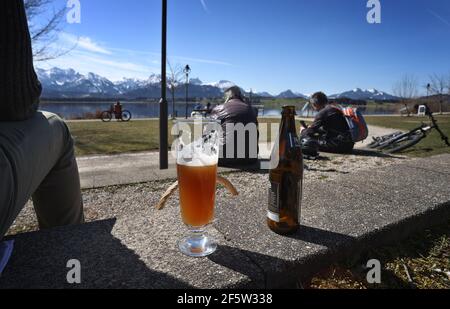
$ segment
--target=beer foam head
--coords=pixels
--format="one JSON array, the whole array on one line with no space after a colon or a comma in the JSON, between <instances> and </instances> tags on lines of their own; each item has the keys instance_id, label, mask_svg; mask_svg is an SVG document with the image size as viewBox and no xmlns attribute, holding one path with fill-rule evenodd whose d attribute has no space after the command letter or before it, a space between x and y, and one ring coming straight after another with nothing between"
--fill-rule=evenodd
<instances>
[{"instance_id":1,"label":"beer foam head","mask_svg":"<svg viewBox=\"0 0 450 309\"><path fill-rule=\"evenodd\" d=\"M219 152L217 148L213 145L202 145L197 143L193 143L188 145L180 147L177 153L177 164L185 166L196 167L210 166L217 165L219 157Z\"/></svg>"}]
</instances>

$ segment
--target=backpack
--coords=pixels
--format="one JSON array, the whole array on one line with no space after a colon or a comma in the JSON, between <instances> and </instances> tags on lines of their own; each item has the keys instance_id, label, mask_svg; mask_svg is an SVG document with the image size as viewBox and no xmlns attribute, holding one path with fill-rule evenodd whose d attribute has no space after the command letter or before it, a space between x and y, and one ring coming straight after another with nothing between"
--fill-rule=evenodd
<instances>
[{"instance_id":1,"label":"backpack","mask_svg":"<svg viewBox=\"0 0 450 309\"><path fill-rule=\"evenodd\" d=\"M351 134L352 140L355 143L363 141L368 137L369 130L366 122L362 113L359 109L350 107L341 107L337 109L339 109L343 114L346 120L349 127L349 130Z\"/></svg>"}]
</instances>

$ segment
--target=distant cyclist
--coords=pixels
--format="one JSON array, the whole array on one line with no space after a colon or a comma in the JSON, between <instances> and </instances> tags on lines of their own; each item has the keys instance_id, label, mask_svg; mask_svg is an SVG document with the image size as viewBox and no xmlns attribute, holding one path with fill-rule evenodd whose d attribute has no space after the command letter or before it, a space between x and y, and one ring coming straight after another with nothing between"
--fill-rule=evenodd
<instances>
[{"instance_id":1,"label":"distant cyclist","mask_svg":"<svg viewBox=\"0 0 450 309\"><path fill-rule=\"evenodd\" d=\"M116 120L122 120L122 116L123 110L121 103L118 101L114 106L114 112Z\"/></svg>"}]
</instances>

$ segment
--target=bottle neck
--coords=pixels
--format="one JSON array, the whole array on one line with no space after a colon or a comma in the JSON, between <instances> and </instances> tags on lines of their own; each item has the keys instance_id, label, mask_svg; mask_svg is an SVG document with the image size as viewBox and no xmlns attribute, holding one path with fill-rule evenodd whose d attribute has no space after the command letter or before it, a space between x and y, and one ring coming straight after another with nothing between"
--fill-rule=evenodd
<instances>
[{"instance_id":1,"label":"bottle neck","mask_svg":"<svg viewBox=\"0 0 450 309\"><path fill-rule=\"evenodd\" d=\"M284 109L283 111L281 123L281 136L285 136L284 135L289 133L294 134L296 137L297 135L296 129L295 114L296 116L295 111L289 110Z\"/></svg>"}]
</instances>

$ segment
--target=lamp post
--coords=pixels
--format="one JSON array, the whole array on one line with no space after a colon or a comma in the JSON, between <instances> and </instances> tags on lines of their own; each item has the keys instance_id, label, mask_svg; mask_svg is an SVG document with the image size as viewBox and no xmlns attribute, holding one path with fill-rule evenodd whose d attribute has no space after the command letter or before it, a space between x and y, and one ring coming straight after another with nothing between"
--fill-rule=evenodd
<instances>
[{"instance_id":1,"label":"lamp post","mask_svg":"<svg viewBox=\"0 0 450 309\"><path fill-rule=\"evenodd\" d=\"M431 91L431 85L429 82L426 87L427 89L427 99L428 99L430 91Z\"/></svg>"},{"instance_id":2,"label":"lamp post","mask_svg":"<svg viewBox=\"0 0 450 309\"><path fill-rule=\"evenodd\" d=\"M162 45L161 56L162 54L161 63L161 89L160 112L160 170L168 169L168 113L167 90L167 77L166 73L167 55L167 0L162 0Z\"/></svg>"},{"instance_id":3,"label":"lamp post","mask_svg":"<svg viewBox=\"0 0 450 309\"><path fill-rule=\"evenodd\" d=\"M184 72L186 76L186 119L188 119L188 107L189 89L189 74L191 73L191 69L189 65L186 65L185 69L184 67Z\"/></svg>"}]
</instances>

